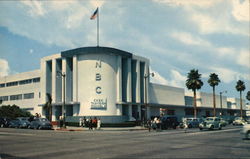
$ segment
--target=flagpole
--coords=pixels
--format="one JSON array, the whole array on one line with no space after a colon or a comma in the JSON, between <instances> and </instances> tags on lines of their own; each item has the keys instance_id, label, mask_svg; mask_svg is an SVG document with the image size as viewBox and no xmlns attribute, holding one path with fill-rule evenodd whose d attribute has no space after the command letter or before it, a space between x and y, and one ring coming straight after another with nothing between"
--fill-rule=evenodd
<instances>
[{"instance_id":1,"label":"flagpole","mask_svg":"<svg viewBox=\"0 0 250 159\"><path fill-rule=\"evenodd\" d=\"M97 18L97 47L99 47L99 7L96 9L98 9Z\"/></svg>"}]
</instances>

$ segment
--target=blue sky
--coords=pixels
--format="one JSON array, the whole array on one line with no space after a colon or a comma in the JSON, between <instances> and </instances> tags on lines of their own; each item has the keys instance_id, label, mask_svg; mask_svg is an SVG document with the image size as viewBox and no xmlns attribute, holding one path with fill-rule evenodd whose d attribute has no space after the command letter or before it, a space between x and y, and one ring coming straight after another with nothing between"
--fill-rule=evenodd
<instances>
[{"instance_id":1,"label":"blue sky","mask_svg":"<svg viewBox=\"0 0 250 159\"><path fill-rule=\"evenodd\" d=\"M81 1L66 0L60 1L0 1L0 76L4 76L32 70L40 68L40 58L49 55L63 51L79 47L92 46L96 46L96 20L90 20L90 16L99 5L100 17L100 46L112 47L131 52L132 53L149 58L151 62L151 71L156 73L156 77L152 78L152 82L185 88L185 82L187 74L193 68L198 69L201 74L204 85L200 91L211 92L212 88L207 83L208 77L210 73L217 73L222 82L216 88L217 92L227 90L228 97L239 97L239 93L235 89L236 81L240 79L244 81L246 85L245 95L250 88L250 77L249 4L249 0L132 0L124 1L120 0L90 1L85 0Z\"/></svg>"}]
</instances>

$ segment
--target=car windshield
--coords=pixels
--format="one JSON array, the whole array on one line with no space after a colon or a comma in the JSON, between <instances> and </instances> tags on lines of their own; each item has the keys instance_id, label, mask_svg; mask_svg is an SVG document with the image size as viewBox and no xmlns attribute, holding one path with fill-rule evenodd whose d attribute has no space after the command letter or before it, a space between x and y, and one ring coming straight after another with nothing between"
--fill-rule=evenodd
<instances>
[{"instance_id":1,"label":"car windshield","mask_svg":"<svg viewBox=\"0 0 250 159\"><path fill-rule=\"evenodd\" d=\"M213 118L206 118L206 121L213 121Z\"/></svg>"}]
</instances>

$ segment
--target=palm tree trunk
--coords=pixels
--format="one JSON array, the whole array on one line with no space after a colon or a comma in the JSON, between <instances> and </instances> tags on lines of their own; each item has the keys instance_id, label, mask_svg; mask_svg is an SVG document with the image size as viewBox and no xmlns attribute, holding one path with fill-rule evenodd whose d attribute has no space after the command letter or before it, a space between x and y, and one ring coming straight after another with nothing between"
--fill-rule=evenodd
<instances>
[{"instance_id":1,"label":"palm tree trunk","mask_svg":"<svg viewBox=\"0 0 250 159\"><path fill-rule=\"evenodd\" d=\"M240 109L241 117L243 117L242 104L242 91L240 91Z\"/></svg>"},{"instance_id":2,"label":"palm tree trunk","mask_svg":"<svg viewBox=\"0 0 250 159\"><path fill-rule=\"evenodd\" d=\"M215 87L213 85L213 114L215 118L216 116L216 107L215 94Z\"/></svg>"},{"instance_id":3,"label":"palm tree trunk","mask_svg":"<svg viewBox=\"0 0 250 159\"><path fill-rule=\"evenodd\" d=\"M197 109L196 96L196 89L193 90L194 94L194 99L193 103L194 107L194 118L198 117L197 116Z\"/></svg>"}]
</instances>

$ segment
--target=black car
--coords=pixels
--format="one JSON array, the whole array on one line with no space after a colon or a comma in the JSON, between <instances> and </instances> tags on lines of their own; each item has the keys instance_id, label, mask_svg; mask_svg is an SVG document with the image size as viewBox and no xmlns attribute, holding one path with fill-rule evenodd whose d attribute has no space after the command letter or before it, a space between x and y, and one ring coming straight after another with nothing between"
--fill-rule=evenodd
<instances>
[{"instance_id":1,"label":"black car","mask_svg":"<svg viewBox=\"0 0 250 159\"><path fill-rule=\"evenodd\" d=\"M161 128L163 129L167 129L171 128L176 129L176 128L179 124L178 120L176 116L163 116L161 119Z\"/></svg>"},{"instance_id":2,"label":"black car","mask_svg":"<svg viewBox=\"0 0 250 159\"><path fill-rule=\"evenodd\" d=\"M0 118L0 127L9 127L9 125L10 119L6 118Z\"/></svg>"}]
</instances>

